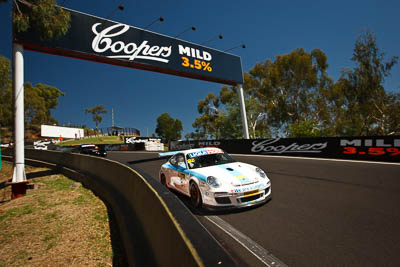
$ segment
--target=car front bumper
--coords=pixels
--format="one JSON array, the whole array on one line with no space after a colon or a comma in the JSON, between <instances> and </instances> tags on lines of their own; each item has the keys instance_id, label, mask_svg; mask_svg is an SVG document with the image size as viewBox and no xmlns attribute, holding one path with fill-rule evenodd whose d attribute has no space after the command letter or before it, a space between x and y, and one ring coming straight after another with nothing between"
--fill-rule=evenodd
<instances>
[{"instance_id":1,"label":"car front bumper","mask_svg":"<svg viewBox=\"0 0 400 267\"><path fill-rule=\"evenodd\" d=\"M205 192L203 199L204 206L211 208L237 208L248 207L264 203L268 201L271 197L271 186L269 185L262 188L241 192L233 193L235 192Z\"/></svg>"}]
</instances>

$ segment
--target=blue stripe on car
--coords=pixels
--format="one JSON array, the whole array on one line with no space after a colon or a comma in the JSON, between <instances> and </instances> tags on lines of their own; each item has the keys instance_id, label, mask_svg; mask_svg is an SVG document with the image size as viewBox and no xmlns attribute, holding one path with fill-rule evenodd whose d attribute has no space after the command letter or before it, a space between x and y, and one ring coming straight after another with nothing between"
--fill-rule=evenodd
<instances>
[{"instance_id":1,"label":"blue stripe on car","mask_svg":"<svg viewBox=\"0 0 400 267\"><path fill-rule=\"evenodd\" d=\"M240 172L234 169L230 166L226 164L223 164L219 165L214 165L225 170L226 172L227 170L225 169L230 168L234 170L232 171L228 171L229 173L237 179L238 179L241 184L246 184L250 182L251 182L251 180ZM167 163L166 166L171 169L187 174L191 175L205 182L207 181L207 176L204 175L194 171L187 169L182 169L169 163Z\"/></svg>"},{"instance_id":2,"label":"blue stripe on car","mask_svg":"<svg viewBox=\"0 0 400 267\"><path fill-rule=\"evenodd\" d=\"M173 165L167 162L166 167L177 171L182 172L186 174L188 174L197 178L205 182L207 181L207 177L204 175L191 170L178 168L178 167Z\"/></svg>"}]
</instances>

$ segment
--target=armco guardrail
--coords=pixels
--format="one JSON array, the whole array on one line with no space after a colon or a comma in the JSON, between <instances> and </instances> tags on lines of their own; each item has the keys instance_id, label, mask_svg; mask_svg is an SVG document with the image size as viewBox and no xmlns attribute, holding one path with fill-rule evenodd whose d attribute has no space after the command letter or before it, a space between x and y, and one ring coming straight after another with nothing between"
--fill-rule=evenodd
<instances>
[{"instance_id":1,"label":"armco guardrail","mask_svg":"<svg viewBox=\"0 0 400 267\"><path fill-rule=\"evenodd\" d=\"M31 159L45 163L51 163L61 171L69 173L71 177L80 181L87 187L91 189L110 205L115 215L129 264L133 266L231 266L235 265L230 256L226 253L183 204L172 194L154 180L145 178L129 167L113 161L96 157L55 151L49 151L25 149L26 160Z\"/></svg>"},{"instance_id":2,"label":"armco guardrail","mask_svg":"<svg viewBox=\"0 0 400 267\"><path fill-rule=\"evenodd\" d=\"M197 147L202 147L211 146L218 147L230 153L243 154L266 155L300 156L311 157L347 159L363 160L384 161L400 162L400 136L365 136L361 137L338 137L304 138L280 138L258 139L207 140L193 141L178 141L170 143L170 150L176 150L187 149Z\"/></svg>"}]
</instances>

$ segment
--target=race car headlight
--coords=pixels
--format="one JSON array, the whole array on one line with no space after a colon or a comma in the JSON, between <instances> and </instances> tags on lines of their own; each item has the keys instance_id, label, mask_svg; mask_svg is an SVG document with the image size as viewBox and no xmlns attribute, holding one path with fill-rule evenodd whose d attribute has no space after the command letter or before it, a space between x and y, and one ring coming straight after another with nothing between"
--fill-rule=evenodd
<instances>
[{"instance_id":1,"label":"race car headlight","mask_svg":"<svg viewBox=\"0 0 400 267\"><path fill-rule=\"evenodd\" d=\"M209 176L208 178L207 176L207 184L208 184L212 187L216 188L220 186L220 185L217 178L213 176Z\"/></svg>"},{"instance_id":2,"label":"race car headlight","mask_svg":"<svg viewBox=\"0 0 400 267\"><path fill-rule=\"evenodd\" d=\"M256 172L261 176L259 177L266 178L267 176L263 170L259 168L256 168Z\"/></svg>"}]
</instances>

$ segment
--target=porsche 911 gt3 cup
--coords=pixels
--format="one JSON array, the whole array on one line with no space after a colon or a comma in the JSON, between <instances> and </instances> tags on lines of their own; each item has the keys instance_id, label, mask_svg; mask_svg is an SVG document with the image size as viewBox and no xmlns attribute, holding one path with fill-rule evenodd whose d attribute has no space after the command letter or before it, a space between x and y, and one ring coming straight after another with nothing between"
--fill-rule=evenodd
<instances>
[{"instance_id":1,"label":"porsche 911 gt3 cup","mask_svg":"<svg viewBox=\"0 0 400 267\"><path fill-rule=\"evenodd\" d=\"M237 162L221 149L209 147L210 148L200 148L173 152L159 153L160 157L167 156L172 156L166 163L162 165L159 175L161 183L167 187L180 192L190 197L192 204L196 207L208 206L211 207L245 207L263 203L270 199L271 195L271 185L266 173L261 169L255 166L241 162Z\"/></svg>"}]
</instances>

